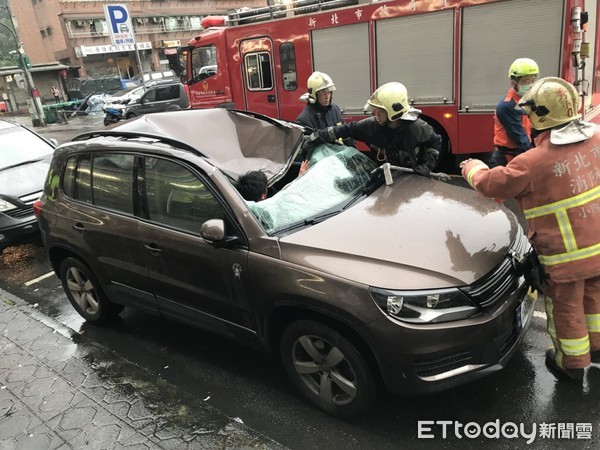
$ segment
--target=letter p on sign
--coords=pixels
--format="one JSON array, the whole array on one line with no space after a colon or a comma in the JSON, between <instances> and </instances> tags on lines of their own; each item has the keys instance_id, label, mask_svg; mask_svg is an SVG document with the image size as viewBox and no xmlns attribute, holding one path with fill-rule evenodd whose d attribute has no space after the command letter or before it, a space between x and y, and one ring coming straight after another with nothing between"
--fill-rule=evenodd
<instances>
[{"instance_id":1,"label":"letter p on sign","mask_svg":"<svg viewBox=\"0 0 600 450\"><path fill-rule=\"evenodd\" d=\"M111 4L109 5L105 5L105 17L108 25L110 38L113 45L135 44L133 29L131 23L131 19L126 5L122 4Z\"/></svg>"}]
</instances>

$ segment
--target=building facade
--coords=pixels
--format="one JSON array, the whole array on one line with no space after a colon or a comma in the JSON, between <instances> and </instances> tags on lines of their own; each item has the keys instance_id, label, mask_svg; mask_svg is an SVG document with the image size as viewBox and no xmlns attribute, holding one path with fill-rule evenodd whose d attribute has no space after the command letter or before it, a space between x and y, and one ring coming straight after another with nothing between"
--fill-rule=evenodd
<instances>
[{"instance_id":1,"label":"building facade","mask_svg":"<svg viewBox=\"0 0 600 450\"><path fill-rule=\"evenodd\" d=\"M176 63L176 47L184 45L199 31L202 18L208 15L220 15L245 7L263 7L268 3L264 0L116 0L8 0L23 47L33 65L56 62L69 68L67 77L91 77L96 78L116 76L121 79L132 78L142 72L168 69ZM111 45L104 10L106 4L125 4L132 19L139 60L132 45Z\"/></svg>"}]
</instances>

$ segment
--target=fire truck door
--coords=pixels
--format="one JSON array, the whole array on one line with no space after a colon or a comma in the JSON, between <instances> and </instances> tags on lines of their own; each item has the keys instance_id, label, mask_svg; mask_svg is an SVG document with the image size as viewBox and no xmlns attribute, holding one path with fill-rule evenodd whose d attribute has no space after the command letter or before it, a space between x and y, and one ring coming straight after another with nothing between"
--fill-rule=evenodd
<instances>
[{"instance_id":1,"label":"fire truck door","mask_svg":"<svg viewBox=\"0 0 600 450\"><path fill-rule=\"evenodd\" d=\"M277 98L277 91L275 81L275 74L272 41L267 37L262 37L244 40L240 44L240 52L242 59L242 77L244 81L244 93L245 105L247 110L264 114L273 117L279 117L279 110Z\"/></svg>"}]
</instances>

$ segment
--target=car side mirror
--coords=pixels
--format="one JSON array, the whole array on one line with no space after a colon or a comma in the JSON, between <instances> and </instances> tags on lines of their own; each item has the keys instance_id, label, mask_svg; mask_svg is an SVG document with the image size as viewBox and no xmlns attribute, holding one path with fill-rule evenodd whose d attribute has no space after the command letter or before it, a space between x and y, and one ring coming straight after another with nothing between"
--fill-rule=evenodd
<instances>
[{"instance_id":1,"label":"car side mirror","mask_svg":"<svg viewBox=\"0 0 600 450\"><path fill-rule=\"evenodd\" d=\"M236 236L226 236L225 229L225 222L221 219L209 219L201 225L200 235L208 244L212 245L215 249L219 248L230 247L236 244L241 240Z\"/></svg>"}]
</instances>

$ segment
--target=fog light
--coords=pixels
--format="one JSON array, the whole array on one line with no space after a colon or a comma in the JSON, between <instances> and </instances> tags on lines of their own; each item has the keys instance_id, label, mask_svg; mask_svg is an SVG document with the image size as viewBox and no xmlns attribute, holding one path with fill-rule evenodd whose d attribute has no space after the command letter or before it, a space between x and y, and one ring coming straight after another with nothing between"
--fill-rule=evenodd
<instances>
[{"instance_id":1,"label":"fog light","mask_svg":"<svg viewBox=\"0 0 600 450\"><path fill-rule=\"evenodd\" d=\"M404 302L403 297L399 296L388 296L387 299L387 309L388 313L393 314L397 314L402 310L403 304Z\"/></svg>"},{"instance_id":2,"label":"fog light","mask_svg":"<svg viewBox=\"0 0 600 450\"><path fill-rule=\"evenodd\" d=\"M1 234L0 235L0 241L4 241L6 239L5 235Z\"/></svg>"}]
</instances>

